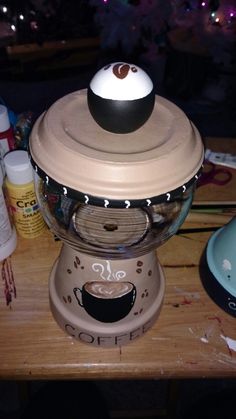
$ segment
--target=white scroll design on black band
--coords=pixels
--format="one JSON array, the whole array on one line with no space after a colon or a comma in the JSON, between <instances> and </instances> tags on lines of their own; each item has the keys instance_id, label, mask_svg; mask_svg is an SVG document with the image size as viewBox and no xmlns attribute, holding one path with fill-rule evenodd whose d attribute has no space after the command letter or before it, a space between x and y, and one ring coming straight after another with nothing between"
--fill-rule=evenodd
<instances>
[{"instance_id":1,"label":"white scroll design on black band","mask_svg":"<svg viewBox=\"0 0 236 419\"><path fill-rule=\"evenodd\" d=\"M175 189L159 195L141 198L142 199L129 199L127 198L122 200L110 199L109 197L95 196L89 194L69 187L68 185L64 185L59 183L42 170L34 161L31 156L31 163L34 169L38 174L38 176L44 180L46 184L46 186L51 188L56 193L61 194L69 198L86 204L98 206L106 208L122 208L126 209L130 208L147 207L156 204L167 202L172 202L176 199L181 197L183 193L199 179L201 173L202 167L193 176L190 180L181 185Z\"/></svg>"}]
</instances>

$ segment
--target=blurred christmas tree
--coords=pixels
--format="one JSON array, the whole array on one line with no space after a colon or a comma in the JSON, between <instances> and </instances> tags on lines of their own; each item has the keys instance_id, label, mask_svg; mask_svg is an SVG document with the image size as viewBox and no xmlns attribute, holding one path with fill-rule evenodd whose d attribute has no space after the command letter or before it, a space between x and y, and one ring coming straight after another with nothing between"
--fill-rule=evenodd
<instances>
[{"instance_id":1,"label":"blurred christmas tree","mask_svg":"<svg viewBox=\"0 0 236 419\"><path fill-rule=\"evenodd\" d=\"M159 69L162 64L163 57L170 56L171 51L180 51L200 57L209 57L216 67L216 73L220 74L224 95L227 84L227 89L232 89L232 83L227 81L236 72L236 0L69 0L0 0L0 46L34 43L42 45L46 42L92 37L99 35L101 50L100 54L104 57L122 59L129 58L144 63L155 65ZM190 72L194 69L194 65L191 61ZM184 73L187 67L182 72L182 78L186 77ZM191 79L194 75L186 74ZM213 84L218 83L216 79ZM214 86L214 94L216 90Z\"/></svg>"},{"instance_id":2,"label":"blurred christmas tree","mask_svg":"<svg viewBox=\"0 0 236 419\"><path fill-rule=\"evenodd\" d=\"M214 100L224 100L226 96L232 100L232 93L235 89L234 76L236 69L236 0L139 0L88 0L95 9L94 20L99 29L101 38L101 46L106 51L118 48L128 57L135 53L142 62L156 64L156 72L162 63L163 52L169 62L164 71L169 71L168 87L171 92L186 98L195 95L208 76L207 84L204 94ZM211 66L210 75L206 74L208 70L207 65Z\"/></svg>"},{"instance_id":3,"label":"blurred christmas tree","mask_svg":"<svg viewBox=\"0 0 236 419\"><path fill-rule=\"evenodd\" d=\"M236 36L236 0L189 0L189 1L177 0L89 0L89 2L95 9L95 22L100 30L102 47L107 49L119 46L128 54L138 46L152 58L161 51L167 42L169 33L176 28L180 28L185 31L186 36L190 36L195 39L195 45L199 44L199 51L208 49L212 54L218 55L221 43L231 43L235 42Z\"/></svg>"},{"instance_id":4,"label":"blurred christmas tree","mask_svg":"<svg viewBox=\"0 0 236 419\"><path fill-rule=\"evenodd\" d=\"M0 0L0 40L1 44L25 44L34 42L40 44L47 41L69 39L92 36L94 35L95 27L92 20L93 12L92 8L87 0L72 0L68 1L58 0Z\"/></svg>"},{"instance_id":5,"label":"blurred christmas tree","mask_svg":"<svg viewBox=\"0 0 236 419\"><path fill-rule=\"evenodd\" d=\"M164 0L72 0L68 1L62 0L0 0L0 39L4 38L6 34L12 38L12 42L23 43L35 41L39 42L65 38L74 38L79 36L92 35L95 30L100 30L103 47L115 47L118 43L128 52L141 43L144 49L152 49L163 45L164 35L170 30L178 26L191 29L203 44L209 43L211 38L233 38L236 34L236 0L172 0L168 1Z\"/></svg>"},{"instance_id":6,"label":"blurred christmas tree","mask_svg":"<svg viewBox=\"0 0 236 419\"><path fill-rule=\"evenodd\" d=\"M101 40L101 47L106 50L118 47L128 55L138 48L141 53L145 53L150 59L155 59L156 55L162 51L168 41L168 34L174 29L180 27L185 30L186 36L194 38L199 47L207 50L217 59L222 59L222 44L230 46L235 42L236 34L236 0L172 0L168 1L163 0L55 0L0 0L0 43L21 44L35 42L40 44L46 41L76 38L90 36L99 33Z\"/></svg>"},{"instance_id":7,"label":"blurred christmas tree","mask_svg":"<svg viewBox=\"0 0 236 419\"><path fill-rule=\"evenodd\" d=\"M102 48L107 49L112 49L119 47L126 55L131 55L137 47L140 53L146 53L154 58L161 48L165 43L166 34L169 28L168 23L172 9L171 2L160 0L143 0L139 1L117 0L90 0L90 4L95 7L95 21L100 31Z\"/></svg>"}]
</instances>

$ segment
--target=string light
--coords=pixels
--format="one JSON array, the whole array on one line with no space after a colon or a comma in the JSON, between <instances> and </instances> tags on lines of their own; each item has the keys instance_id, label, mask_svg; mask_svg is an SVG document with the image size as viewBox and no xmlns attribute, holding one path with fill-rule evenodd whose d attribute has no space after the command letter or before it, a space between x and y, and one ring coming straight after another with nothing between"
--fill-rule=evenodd
<instances>
[{"instance_id":1,"label":"string light","mask_svg":"<svg viewBox=\"0 0 236 419\"><path fill-rule=\"evenodd\" d=\"M214 34L214 27L218 32L218 28L230 35L235 35L236 11L236 0L172 0L168 2L161 0L160 4L170 3L175 10L175 17L171 19L186 19L186 21L191 19L190 24L201 19L201 14L208 19L208 25L205 20L201 20L201 24L205 26L206 31L212 30L212 34ZM0 6L0 18L5 22L7 22L12 31L19 32L19 39L27 39L32 35L36 40L36 33L44 39L47 39L49 30L46 25L50 16L44 9L42 13L36 8L34 9L32 5L25 10L22 10L22 6L19 6L18 10L9 5L13 3L9 0L2 0ZM103 12L108 10L109 13L113 14L113 6L115 12L120 7L132 5L129 10L130 14L137 7L136 12L138 17L139 9L140 4L140 11L143 10L142 1L148 11L149 4L151 5L151 0L118 0L114 2L107 0L91 0L91 4L96 6L102 10L101 20L103 16ZM129 26L129 31L131 28L133 34L137 37L140 30L140 25L135 26L130 16L131 23ZM46 34L42 34L42 30L46 27ZM53 3L53 0L49 0L49 4ZM25 4L32 4L28 0ZM84 3L90 3L90 0ZM171 28L172 22L169 23ZM107 19L107 14L104 15ZM158 30L158 25L155 29ZM64 30L66 33L67 27ZM154 4L160 2L156 1Z\"/></svg>"}]
</instances>

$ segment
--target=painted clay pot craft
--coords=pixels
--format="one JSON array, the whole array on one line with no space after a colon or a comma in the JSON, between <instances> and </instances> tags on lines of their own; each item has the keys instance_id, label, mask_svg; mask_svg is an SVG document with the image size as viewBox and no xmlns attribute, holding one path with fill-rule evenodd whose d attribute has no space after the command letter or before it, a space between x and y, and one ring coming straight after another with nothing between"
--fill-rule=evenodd
<instances>
[{"instance_id":1,"label":"painted clay pot craft","mask_svg":"<svg viewBox=\"0 0 236 419\"><path fill-rule=\"evenodd\" d=\"M45 220L53 233L63 241L61 253L54 265L49 280L49 289L51 309L56 321L68 334L85 343L98 346L119 346L131 342L146 332L158 318L164 297L165 281L162 268L156 256L156 248L161 245L175 233L183 222L191 206L195 185L200 174L204 155L203 145L198 131L179 108L162 97L154 95L152 83L144 71L131 64L123 63L114 63L102 69L93 78L88 89L74 92L63 97L53 104L36 122L31 133L30 142L31 161L34 168L37 197ZM117 96L122 89L116 87L125 82L126 96ZM108 95L114 80L116 96ZM114 105L113 100L121 101L121 107ZM123 111L127 106L134 109ZM132 119L129 112L133 113Z\"/></svg>"}]
</instances>

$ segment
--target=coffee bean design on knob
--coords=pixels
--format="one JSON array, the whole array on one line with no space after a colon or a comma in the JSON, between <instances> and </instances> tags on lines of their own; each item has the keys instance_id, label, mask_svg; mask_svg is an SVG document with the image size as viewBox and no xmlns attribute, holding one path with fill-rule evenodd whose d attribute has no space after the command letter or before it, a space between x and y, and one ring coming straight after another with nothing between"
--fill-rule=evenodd
<instances>
[{"instance_id":1,"label":"coffee bean design on knob","mask_svg":"<svg viewBox=\"0 0 236 419\"><path fill-rule=\"evenodd\" d=\"M91 81L87 92L88 106L91 114L95 121L104 129L111 132L125 134L139 129L149 118L153 109L155 101L155 94L152 81L146 72L139 67L135 65L123 62L118 62L107 65L97 72Z\"/></svg>"},{"instance_id":2,"label":"coffee bean design on knob","mask_svg":"<svg viewBox=\"0 0 236 419\"><path fill-rule=\"evenodd\" d=\"M130 66L129 64L123 64L118 63L113 66L113 71L114 75L120 79L124 79L128 75L129 71L130 70L134 72L138 71L137 70L134 66Z\"/></svg>"}]
</instances>

